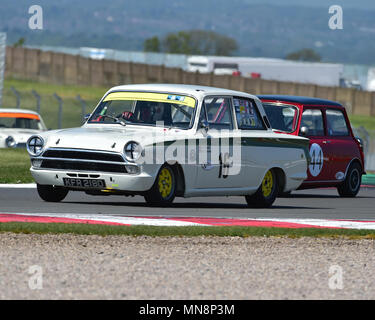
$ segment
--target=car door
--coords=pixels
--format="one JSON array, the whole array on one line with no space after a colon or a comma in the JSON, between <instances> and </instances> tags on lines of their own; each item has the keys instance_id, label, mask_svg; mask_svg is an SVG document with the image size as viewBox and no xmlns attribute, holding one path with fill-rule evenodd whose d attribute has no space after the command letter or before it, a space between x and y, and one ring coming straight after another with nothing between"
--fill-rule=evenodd
<instances>
[{"instance_id":1,"label":"car door","mask_svg":"<svg viewBox=\"0 0 375 320\"><path fill-rule=\"evenodd\" d=\"M231 159L233 155L233 138L230 137L233 133L234 126L232 104L232 97L210 96L203 99L200 117L200 127L197 132L198 148L198 158L199 160L195 182L195 188L199 189L210 188L226 188L241 187L239 174L231 175L231 169L232 163Z\"/></svg>"},{"instance_id":2,"label":"car door","mask_svg":"<svg viewBox=\"0 0 375 320\"><path fill-rule=\"evenodd\" d=\"M301 117L300 130L300 134L310 139L310 145L309 147L311 159L308 169L308 178L305 182L309 183L314 182L328 181L332 180L332 176L330 166L330 160L332 152L331 145L331 140L327 138L323 110L319 107L307 107L305 106Z\"/></svg>"},{"instance_id":3,"label":"car door","mask_svg":"<svg viewBox=\"0 0 375 320\"><path fill-rule=\"evenodd\" d=\"M329 151L331 171L331 178L334 180L343 180L347 168L352 159L356 157L360 158L358 152L358 148L356 143L350 133L347 120L345 116L344 111L337 108L327 108L325 111L326 116L327 134L327 142L329 146Z\"/></svg>"},{"instance_id":4,"label":"car door","mask_svg":"<svg viewBox=\"0 0 375 320\"><path fill-rule=\"evenodd\" d=\"M258 110L256 103L251 99L240 97L234 97L233 101L236 118L237 127L241 137L242 150L242 157L241 176L243 177L242 182L244 187L253 189L258 187L263 178L267 168L267 161L264 159L272 158L273 149L259 145L259 131L263 132L267 132L267 129Z\"/></svg>"}]
</instances>

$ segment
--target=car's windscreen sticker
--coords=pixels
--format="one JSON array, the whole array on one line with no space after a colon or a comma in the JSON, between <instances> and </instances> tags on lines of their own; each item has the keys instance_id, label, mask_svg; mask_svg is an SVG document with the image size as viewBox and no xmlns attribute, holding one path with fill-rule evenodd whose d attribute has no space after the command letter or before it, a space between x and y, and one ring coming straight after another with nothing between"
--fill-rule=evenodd
<instances>
[{"instance_id":1,"label":"car's windscreen sticker","mask_svg":"<svg viewBox=\"0 0 375 320\"><path fill-rule=\"evenodd\" d=\"M123 100L132 101L130 100L145 101L161 102L170 103L176 103L182 105L188 106L195 109L196 101L194 98L186 96L166 94L160 93L135 92L114 92L109 94L105 97L103 101Z\"/></svg>"}]
</instances>

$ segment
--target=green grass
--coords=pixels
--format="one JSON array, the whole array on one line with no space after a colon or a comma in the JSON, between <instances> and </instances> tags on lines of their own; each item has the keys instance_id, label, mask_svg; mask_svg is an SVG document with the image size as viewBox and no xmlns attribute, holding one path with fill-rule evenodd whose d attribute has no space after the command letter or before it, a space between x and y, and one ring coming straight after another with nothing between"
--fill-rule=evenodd
<instances>
[{"instance_id":1,"label":"green grass","mask_svg":"<svg viewBox=\"0 0 375 320\"><path fill-rule=\"evenodd\" d=\"M362 126L368 131L374 131L375 129L375 117L359 115L349 115L349 117L352 127L358 127Z\"/></svg>"},{"instance_id":2,"label":"green grass","mask_svg":"<svg viewBox=\"0 0 375 320\"><path fill-rule=\"evenodd\" d=\"M53 129L58 129L58 103L52 94L57 93L63 100L63 105L62 128L81 126L81 104L76 98L79 94L87 103L86 113L90 113L95 108L99 100L109 88L92 87L65 85L61 85L24 80L8 78L4 81L3 103L1 107L12 108L16 108L16 97L10 88L13 87L20 92L21 98L21 102L20 107L24 109L36 110L36 100L30 91L36 90L41 97L41 115L48 128Z\"/></svg>"},{"instance_id":3,"label":"green grass","mask_svg":"<svg viewBox=\"0 0 375 320\"><path fill-rule=\"evenodd\" d=\"M45 234L50 233L55 234L64 233L68 233L84 235L95 235L106 236L110 235L133 236L150 236L154 237L181 236L191 237L200 236L241 237L260 236L258 237L283 236L295 238L302 237L337 237L364 238L375 239L375 230L328 229L308 228L297 229L287 228L240 227L201 226L185 227L169 227L147 226L113 226L103 225L81 224L51 223L7 222L9 223L0 223L0 232L27 233Z\"/></svg>"},{"instance_id":4,"label":"green grass","mask_svg":"<svg viewBox=\"0 0 375 320\"><path fill-rule=\"evenodd\" d=\"M28 154L25 149L0 149L0 183L29 183L34 181L29 171L30 167L30 159Z\"/></svg>"}]
</instances>

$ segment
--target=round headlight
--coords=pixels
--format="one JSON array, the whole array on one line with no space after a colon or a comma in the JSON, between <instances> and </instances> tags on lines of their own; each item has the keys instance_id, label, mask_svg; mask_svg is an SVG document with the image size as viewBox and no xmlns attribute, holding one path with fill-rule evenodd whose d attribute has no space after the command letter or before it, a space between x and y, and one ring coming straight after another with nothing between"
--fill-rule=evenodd
<instances>
[{"instance_id":1,"label":"round headlight","mask_svg":"<svg viewBox=\"0 0 375 320\"><path fill-rule=\"evenodd\" d=\"M41 154L43 150L44 145L44 141L41 137L37 136L33 136L29 138L26 145L28 151L30 155L35 156L37 156Z\"/></svg>"},{"instance_id":2,"label":"round headlight","mask_svg":"<svg viewBox=\"0 0 375 320\"><path fill-rule=\"evenodd\" d=\"M138 160L141 155L142 151L142 148L139 143L138 143L134 141L130 141L125 145L124 150L125 158L129 161L133 162L137 160Z\"/></svg>"},{"instance_id":3,"label":"round headlight","mask_svg":"<svg viewBox=\"0 0 375 320\"><path fill-rule=\"evenodd\" d=\"M7 147L8 147L12 148L16 146L16 143L13 137L12 136L8 136L5 141Z\"/></svg>"}]
</instances>

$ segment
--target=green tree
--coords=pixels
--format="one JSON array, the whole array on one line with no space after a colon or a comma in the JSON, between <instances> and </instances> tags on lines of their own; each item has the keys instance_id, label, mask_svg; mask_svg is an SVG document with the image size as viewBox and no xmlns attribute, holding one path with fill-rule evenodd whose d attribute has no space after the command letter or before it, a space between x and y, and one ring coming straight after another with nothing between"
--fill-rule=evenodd
<instances>
[{"instance_id":1,"label":"green tree","mask_svg":"<svg viewBox=\"0 0 375 320\"><path fill-rule=\"evenodd\" d=\"M318 53L311 49L306 48L295 52L293 52L287 55L286 58L288 60L302 61L317 62L321 61L321 57Z\"/></svg>"},{"instance_id":2,"label":"green tree","mask_svg":"<svg viewBox=\"0 0 375 320\"><path fill-rule=\"evenodd\" d=\"M144 51L147 52L160 52L160 41L158 37L156 36L153 37L148 39L147 38L144 42Z\"/></svg>"},{"instance_id":3,"label":"green tree","mask_svg":"<svg viewBox=\"0 0 375 320\"><path fill-rule=\"evenodd\" d=\"M212 55L229 56L233 54L238 48L236 41L230 37L219 34L212 31L198 30L193 30L189 31L182 31L175 33L170 33L166 35L163 41L163 52L193 55Z\"/></svg>"},{"instance_id":4,"label":"green tree","mask_svg":"<svg viewBox=\"0 0 375 320\"><path fill-rule=\"evenodd\" d=\"M26 40L24 40L26 39L22 37L18 39L13 45L15 47L20 47L24 46Z\"/></svg>"}]
</instances>

